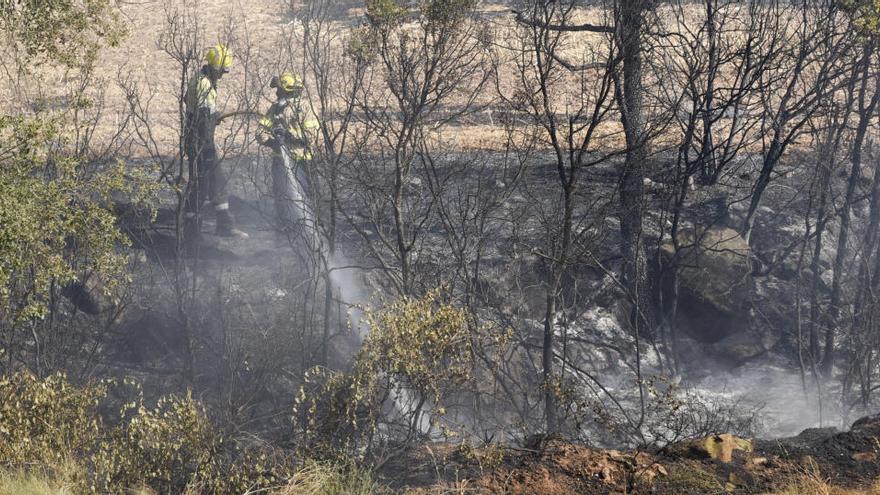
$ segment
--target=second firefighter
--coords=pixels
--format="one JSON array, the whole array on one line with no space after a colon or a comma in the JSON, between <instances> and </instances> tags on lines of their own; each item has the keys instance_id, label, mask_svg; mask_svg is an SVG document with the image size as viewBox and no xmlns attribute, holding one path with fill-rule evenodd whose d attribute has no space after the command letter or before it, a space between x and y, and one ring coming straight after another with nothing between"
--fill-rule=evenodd
<instances>
[{"instance_id":1,"label":"second firefighter","mask_svg":"<svg viewBox=\"0 0 880 495\"><path fill-rule=\"evenodd\" d=\"M304 84L301 76L286 72L271 81L270 86L276 90L276 99L260 122L261 126L262 144L272 149L272 192L279 232L285 236L302 235L309 241L316 237L316 220L308 203L305 191L312 185L310 174L313 155L313 146L316 141L319 124L304 106L303 99Z\"/></svg>"}]
</instances>

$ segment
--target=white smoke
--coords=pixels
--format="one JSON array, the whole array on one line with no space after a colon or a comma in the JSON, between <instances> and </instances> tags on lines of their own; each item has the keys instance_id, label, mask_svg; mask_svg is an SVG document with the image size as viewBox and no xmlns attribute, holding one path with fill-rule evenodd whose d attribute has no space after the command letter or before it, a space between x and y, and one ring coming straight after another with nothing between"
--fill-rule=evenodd
<instances>
[{"instance_id":1,"label":"white smoke","mask_svg":"<svg viewBox=\"0 0 880 495\"><path fill-rule=\"evenodd\" d=\"M809 371L802 379L799 371L763 363L744 367L728 372L714 373L693 385L693 391L703 396L738 402L745 408L751 407L760 409L761 432L765 437L776 438L793 436L808 428L833 427L840 429L846 428L850 419L840 406L839 392L819 387Z\"/></svg>"},{"instance_id":2,"label":"white smoke","mask_svg":"<svg viewBox=\"0 0 880 495\"><path fill-rule=\"evenodd\" d=\"M350 325L359 341L363 341L369 329L362 309L369 305L370 293L363 280L361 269L353 264L343 254L338 253L326 256L330 282L337 297L346 309Z\"/></svg>"}]
</instances>

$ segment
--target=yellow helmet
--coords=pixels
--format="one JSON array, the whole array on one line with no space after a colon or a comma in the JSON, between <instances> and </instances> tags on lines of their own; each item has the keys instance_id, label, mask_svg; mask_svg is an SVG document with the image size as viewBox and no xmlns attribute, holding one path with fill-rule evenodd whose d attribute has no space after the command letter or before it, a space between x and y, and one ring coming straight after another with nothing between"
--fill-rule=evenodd
<instances>
[{"instance_id":1,"label":"yellow helmet","mask_svg":"<svg viewBox=\"0 0 880 495\"><path fill-rule=\"evenodd\" d=\"M232 53L222 44L218 44L207 51L205 58L207 65L216 70L220 70L226 72L228 71L232 64Z\"/></svg>"},{"instance_id":2,"label":"yellow helmet","mask_svg":"<svg viewBox=\"0 0 880 495\"><path fill-rule=\"evenodd\" d=\"M286 92L291 92L304 89L304 84L302 78L299 74L293 74L289 72L285 72L278 78L278 87Z\"/></svg>"}]
</instances>

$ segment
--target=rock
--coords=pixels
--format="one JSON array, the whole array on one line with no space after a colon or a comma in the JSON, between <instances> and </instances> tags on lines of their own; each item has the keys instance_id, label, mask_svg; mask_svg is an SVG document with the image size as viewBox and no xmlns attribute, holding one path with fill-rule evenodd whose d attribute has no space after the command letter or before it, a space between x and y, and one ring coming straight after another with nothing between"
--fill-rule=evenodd
<instances>
[{"instance_id":1,"label":"rock","mask_svg":"<svg viewBox=\"0 0 880 495\"><path fill-rule=\"evenodd\" d=\"M779 334L774 332L759 332L752 329L745 329L744 331L732 334L713 344L712 347L713 354L718 358L737 365L765 353L774 347L780 339Z\"/></svg>"},{"instance_id":2,"label":"rock","mask_svg":"<svg viewBox=\"0 0 880 495\"><path fill-rule=\"evenodd\" d=\"M870 429L876 429L880 430L880 414L875 414L877 415L863 417L855 421L852 426L851 430Z\"/></svg>"},{"instance_id":3,"label":"rock","mask_svg":"<svg viewBox=\"0 0 880 495\"><path fill-rule=\"evenodd\" d=\"M712 459L727 463L732 461L734 451L738 450L746 452L751 452L755 449L751 440L743 439L727 433L724 433L674 445L667 448L667 451L673 455L687 458L700 459Z\"/></svg>"},{"instance_id":4,"label":"rock","mask_svg":"<svg viewBox=\"0 0 880 495\"><path fill-rule=\"evenodd\" d=\"M80 278L62 288L62 294L67 298L82 312L92 315L96 315L103 314L111 310L114 306L113 302L107 297L104 283L99 276L91 272L80 275Z\"/></svg>"},{"instance_id":5,"label":"rock","mask_svg":"<svg viewBox=\"0 0 880 495\"><path fill-rule=\"evenodd\" d=\"M732 313L749 308L749 282L751 271L751 251L744 239L734 230L727 228L711 228L703 230L699 229L680 232L679 243L680 277L681 287L705 304L711 305L720 311ZM666 242L660 247L663 253L669 260L676 254L672 242Z\"/></svg>"},{"instance_id":6,"label":"rock","mask_svg":"<svg viewBox=\"0 0 880 495\"><path fill-rule=\"evenodd\" d=\"M679 236L679 248L677 253L671 242L665 242L661 247L661 253L667 262L677 258L679 269L679 294L678 315L684 320L676 322L696 339L703 342L717 342L733 334L739 333L748 328L753 284L752 280L751 251L745 240L734 229L715 227L704 229L698 227L681 232ZM668 281L660 281L665 291L671 290Z\"/></svg>"},{"instance_id":7,"label":"rock","mask_svg":"<svg viewBox=\"0 0 880 495\"><path fill-rule=\"evenodd\" d=\"M874 452L859 452L854 454L850 457L854 460L858 462L875 462L877 459L877 454Z\"/></svg>"},{"instance_id":8,"label":"rock","mask_svg":"<svg viewBox=\"0 0 880 495\"><path fill-rule=\"evenodd\" d=\"M691 204L686 207L682 213L683 218L690 223L700 225L726 226L735 228L742 223L732 219L730 211L732 207L728 195L722 195L709 198Z\"/></svg>"},{"instance_id":9,"label":"rock","mask_svg":"<svg viewBox=\"0 0 880 495\"><path fill-rule=\"evenodd\" d=\"M634 478L635 478L635 485L650 486L654 483L654 481L658 476L663 477L668 476L668 472L665 467L658 463L651 464L652 465L636 470Z\"/></svg>"}]
</instances>

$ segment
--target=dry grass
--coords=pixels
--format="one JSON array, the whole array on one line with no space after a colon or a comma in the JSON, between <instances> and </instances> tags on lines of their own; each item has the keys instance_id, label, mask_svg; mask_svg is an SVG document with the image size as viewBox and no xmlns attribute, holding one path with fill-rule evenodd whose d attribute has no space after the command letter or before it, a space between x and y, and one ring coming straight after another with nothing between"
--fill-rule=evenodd
<instances>
[{"instance_id":1,"label":"dry grass","mask_svg":"<svg viewBox=\"0 0 880 495\"><path fill-rule=\"evenodd\" d=\"M0 495L65 495L73 493L71 489L60 482L54 481L42 476L18 472L4 472L0 474Z\"/></svg>"},{"instance_id":2,"label":"dry grass","mask_svg":"<svg viewBox=\"0 0 880 495\"><path fill-rule=\"evenodd\" d=\"M274 495L380 495L387 492L380 484L375 481L369 471L350 466L343 466L327 463L309 462L295 474L287 486L274 492Z\"/></svg>"},{"instance_id":3,"label":"dry grass","mask_svg":"<svg viewBox=\"0 0 880 495\"><path fill-rule=\"evenodd\" d=\"M880 495L880 479L876 480L872 487L860 489L836 487L831 484L829 479L823 476L815 462L811 460L807 460L801 467L800 472L795 475L786 484L786 488L768 495Z\"/></svg>"},{"instance_id":4,"label":"dry grass","mask_svg":"<svg viewBox=\"0 0 880 495\"><path fill-rule=\"evenodd\" d=\"M172 153L176 150L179 78L176 63L160 49L160 37L167 24L166 10L180 10L193 3L180 0L148 0L134 3L124 2L119 3L130 34L120 46L104 51L99 61L97 85L105 90L106 108L96 133L99 141L113 135L127 114L124 94L117 82L118 77L129 77L139 85L144 101L149 100L151 126L163 152ZM287 3L274 0L223 2L216 0L200 0L198 4L203 44L209 45L224 37L224 32L230 28L237 39L232 42L236 65L224 80L221 99L241 91L247 82L241 57L245 45L250 47L250 78L259 71L261 79L267 73L290 64L285 53L289 48L294 66L299 66L302 57L298 24ZM497 36L495 54L500 64L496 89L510 98L520 86L513 61L516 55L516 24L507 1L484 1L480 6L485 24ZM487 112L445 128L439 137L452 149L463 151L478 150L505 150L508 137L498 119L502 116ZM566 37L559 54L573 61L584 61L588 52L605 50L605 35L592 33L577 33ZM339 8L335 10L332 26L341 33L348 31L364 13L362 0L339 0ZM701 7L684 6L679 19L671 6L658 11L657 17L673 31L683 23L698 23L702 17ZM625 144L618 120L611 115L595 141L605 149L621 149ZM576 106L582 95L577 75L570 75L568 83L553 85L560 112L564 112L569 99ZM607 23L609 12L599 6L590 6L574 11L573 22ZM661 149L678 144L680 138L677 127L672 125L657 137L655 145ZM491 105L496 98L494 83L477 99L480 105ZM652 88L658 86L657 75L647 70L646 83ZM128 152L133 157L145 156L145 150L136 147ZM0 95L10 93L4 85L9 82L0 80ZM231 111L234 104L231 100L220 106ZM344 35L335 41L338 52ZM0 96L0 108L6 106L5 97ZM263 91L269 98L271 92L267 86ZM263 100L264 109L270 103L268 98ZM452 107L462 102L450 101ZM722 128L727 122L723 119L719 124ZM40 83L32 87L46 87ZM227 130L221 129L221 137Z\"/></svg>"},{"instance_id":5,"label":"dry grass","mask_svg":"<svg viewBox=\"0 0 880 495\"><path fill-rule=\"evenodd\" d=\"M0 470L0 495L73 495L81 492L71 480L84 476L81 469L74 464L48 471L41 471L31 472L20 470ZM129 495L156 495L156 492L146 487L132 488L125 493Z\"/></svg>"},{"instance_id":6,"label":"dry grass","mask_svg":"<svg viewBox=\"0 0 880 495\"><path fill-rule=\"evenodd\" d=\"M106 109L96 134L101 139L113 135L126 113L125 97L116 79L127 75L137 83L145 100L149 100L151 125L163 151L171 153L176 149L178 106L176 96L179 86L177 65L159 48L161 32L167 27L166 10L184 9L183 0L147 0L143 2L119 4L130 33L121 45L103 52L97 69L98 83L105 91ZM290 49L294 66L299 65L302 56L297 34L288 39L291 30L298 34L298 25L286 3L275 0L253 0L249 2L221 2L217 0L201 0L198 5L203 41L206 46L224 37L224 31L230 27L237 38L232 44L236 65L224 80L222 93L226 96L241 91L246 83L241 56L245 45L250 46L251 70L264 72L288 65L286 49ZM499 69L498 91L510 98L520 85L511 57L515 57L515 21L506 2L486 1L480 7L486 24L496 34ZM456 150L504 150L508 137L498 119L488 111L478 117L444 128L441 138ZM579 33L567 37L559 53L572 61L581 61L589 51L605 49L604 34ZM342 1L332 25L343 34L363 15L362 1ZM581 94L578 77L570 74L567 84L553 86L562 112L569 100L576 106ZM617 118L611 118L603 127L598 140L603 147L618 149L624 145ZM600 7L592 6L575 11L573 22L607 23L608 12ZM490 104L495 100L496 88L489 86L478 99L478 104ZM688 21L698 21L699 9L688 10ZM668 12L660 16L673 26L675 21ZM232 100L222 104L225 110L234 110ZM674 141L679 136L670 127L668 138ZM143 150L133 149L132 156L142 156ZM4 81L0 81L0 94L5 92ZM345 36L340 36L335 42L340 45ZM647 83L654 86L658 82L648 79ZM271 90L263 88L267 98ZM450 101L452 107L462 102Z\"/></svg>"},{"instance_id":7,"label":"dry grass","mask_svg":"<svg viewBox=\"0 0 880 495\"><path fill-rule=\"evenodd\" d=\"M370 472L354 467L314 462L309 462L295 474L288 485L271 493L275 495L381 495L389 492L374 480ZM0 495L72 495L79 493L69 479L80 475L73 468L65 468L53 473L0 470ZM155 491L147 487L140 487L125 491L130 495L157 495ZM191 488L185 494L196 495L202 491Z\"/></svg>"}]
</instances>

